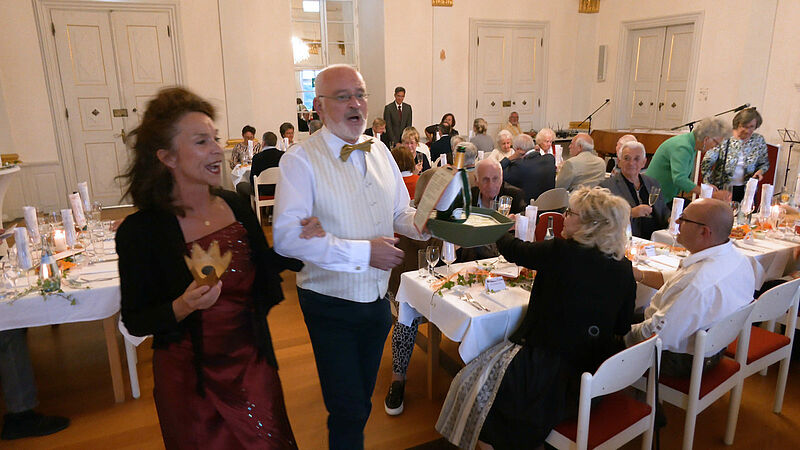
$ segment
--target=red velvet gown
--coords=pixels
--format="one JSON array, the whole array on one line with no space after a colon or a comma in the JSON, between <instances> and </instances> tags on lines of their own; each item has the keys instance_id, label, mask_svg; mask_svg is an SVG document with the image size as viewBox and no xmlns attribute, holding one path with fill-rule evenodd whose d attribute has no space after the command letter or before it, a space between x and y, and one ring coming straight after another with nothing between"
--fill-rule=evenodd
<instances>
[{"instance_id":1,"label":"red velvet gown","mask_svg":"<svg viewBox=\"0 0 800 450\"><path fill-rule=\"evenodd\" d=\"M154 380L154 397L166 449L276 449L297 448L285 408L281 385L276 368L258 358L251 323L253 308L252 288L256 273L245 229L239 222L235 223L195 241L205 250L215 239L219 244L222 255L230 249L233 254L229 268L222 276L222 292L217 302L210 308L202 312L203 372L205 391L204 398L197 394L192 344L188 333L183 340L164 349L155 349L153 358ZM187 243L187 249L194 243Z\"/></svg>"}]
</instances>

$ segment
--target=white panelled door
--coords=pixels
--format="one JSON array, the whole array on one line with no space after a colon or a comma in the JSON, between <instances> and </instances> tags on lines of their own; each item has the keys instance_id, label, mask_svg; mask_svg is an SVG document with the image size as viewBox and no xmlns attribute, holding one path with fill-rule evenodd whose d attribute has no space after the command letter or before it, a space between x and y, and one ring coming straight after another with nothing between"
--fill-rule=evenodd
<instances>
[{"instance_id":1,"label":"white panelled door","mask_svg":"<svg viewBox=\"0 0 800 450\"><path fill-rule=\"evenodd\" d=\"M629 62L629 82L627 96L627 128L648 128L667 129L681 124L684 119L685 105L691 61L691 53L693 38L693 25L677 25L636 30L632 31L628 40Z\"/></svg>"},{"instance_id":2,"label":"white panelled door","mask_svg":"<svg viewBox=\"0 0 800 450\"><path fill-rule=\"evenodd\" d=\"M493 137L507 121L510 113L516 111L520 117L520 126L525 131L540 126L542 121L541 102L543 95L543 55L543 29L532 26L487 26L479 25L475 58L476 62L473 113L473 118L484 118L488 124L487 134Z\"/></svg>"},{"instance_id":3,"label":"white panelled door","mask_svg":"<svg viewBox=\"0 0 800 450\"><path fill-rule=\"evenodd\" d=\"M125 143L126 135L137 126L149 99L162 87L176 84L176 70L174 60L174 51L167 12L134 12L103 10L86 11L52 9L51 14L71 144L71 158L65 158L65 163L74 165L77 181L88 181L92 198L106 205L116 205L122 201L123 188L116 177L125 171L129 163L129 152Z\"/></svg>"}]
</instances>

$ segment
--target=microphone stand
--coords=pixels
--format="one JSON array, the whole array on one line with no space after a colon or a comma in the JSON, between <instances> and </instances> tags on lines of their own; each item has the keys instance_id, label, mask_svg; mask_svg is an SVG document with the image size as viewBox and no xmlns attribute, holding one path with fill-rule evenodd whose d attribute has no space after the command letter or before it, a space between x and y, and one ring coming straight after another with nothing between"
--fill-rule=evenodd
<instances>
[{"instance_id":1,"label":"microphone stand","mask_svg":"<svg viewBox=\"0 0 800 450\"><path fill-rule=\"evenodd\" d=\"M588 129L588 133L591 133L591 126L592 116L610 102L610 99L605 99L605 102L601 104L598 108L588 115L587 118L582 121L576 128L580 129L581 125L582 125L588 121L589 126Z\"/></svg>"},{"instance_id":2,"label":"microphone stand","mask_svg":"<svg viewBox=\"0 0 800 450\"><path fill-rule=\"evenodd\" d=\"M727 110L714 115L713 117L715 117L732 112L738 112L750 106L750 104L746 103L738 107ZM703 119L698 119L672 128L669 130L673 131L678 130L683 127L688 126L690 133L693 129L694 124L695 124Z\"/></svg>"}]
</instances>

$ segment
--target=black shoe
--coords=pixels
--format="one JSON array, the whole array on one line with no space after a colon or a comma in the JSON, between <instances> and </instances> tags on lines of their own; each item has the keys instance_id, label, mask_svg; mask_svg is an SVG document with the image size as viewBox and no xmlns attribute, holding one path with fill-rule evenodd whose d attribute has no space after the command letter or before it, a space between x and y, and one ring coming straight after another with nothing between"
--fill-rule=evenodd
<instances>
[{"instance_id":1,"label":"black shoe","mask_svg":"<svg viewBox=\"0 0 800 450\"><path fill-rule=\"evenodd\" d=\"M393 381L385 400L385 410L388 415L395 416L401 414L403 411L404 399L404 391L405 381Z\"/></svg>"},{"instance_id":2,"label":"black shoe","mask_svg":"<svg viewBox=\"0 0 800 450\"><path fill-rule=\"evenodd\" d=\"M46 416L33 410L29 410L19 413L13 413L4 415L4 426L0 435L0 439L5 440L10 440L28 437L49 435L62 430L68 427L71 421L67 418L58 416Z\"/></svg>"}]
</instances>

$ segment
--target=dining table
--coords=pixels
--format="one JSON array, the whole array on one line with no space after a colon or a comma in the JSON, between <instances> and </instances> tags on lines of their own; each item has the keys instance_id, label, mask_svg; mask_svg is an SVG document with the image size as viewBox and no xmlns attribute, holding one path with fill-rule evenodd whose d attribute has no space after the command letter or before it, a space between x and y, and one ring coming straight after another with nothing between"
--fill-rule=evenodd
<instances>
[{"instance_id":1,"label":"dining table","mask_svg":"<svg viewBox=\"0 0 800 450\"><path fill-rule=\"evenodd\" d=\"M231 171L231 177L232 183L234 187L243 181L249 181L251 166L250 164L237 164Z\"/></svg>"},{"instance_id":2,"label":"dining table","mask_svg":"<svg viewBox=\"0 0 800 450\"><path fill-rule=\"evenodd\" d=\"M436 276L428 275L425 270L405 272L401 275L400 284L395 298L398 302L398 322L408 325L417 317L425 317L428 323L427 366L427 386L429 399L434 397L435 376L440 364L440 346L442 334L449 339L458 343L458 353L462 363L467 364L481 353L506 339L520 324L525 314L531 295L529 291L519 286L512 286L496 292L490 292L481 284L434 290L440 283L440 277L455 272L466 274L477 271L488 262L494 263L493 275L502 275L513 278L520 268L511 263L497 262L496 258L491 261L485 260L453 264L448 272L442 267L437 268ZM800 244L796 242L775 240L768 243L758 241L757 244L733 244L750 260L759 285L767 279L778 278L793 267L791 254ZM681 259L689 255L687 251L670 247L662 243L633 237L630 244L638 253L636 257L630 254L635 266L642 270L658 271L667 276L679 270ZM647 307L657 290L638 282L635 307L639 312Z\"/></svg>"}]
</instances>

